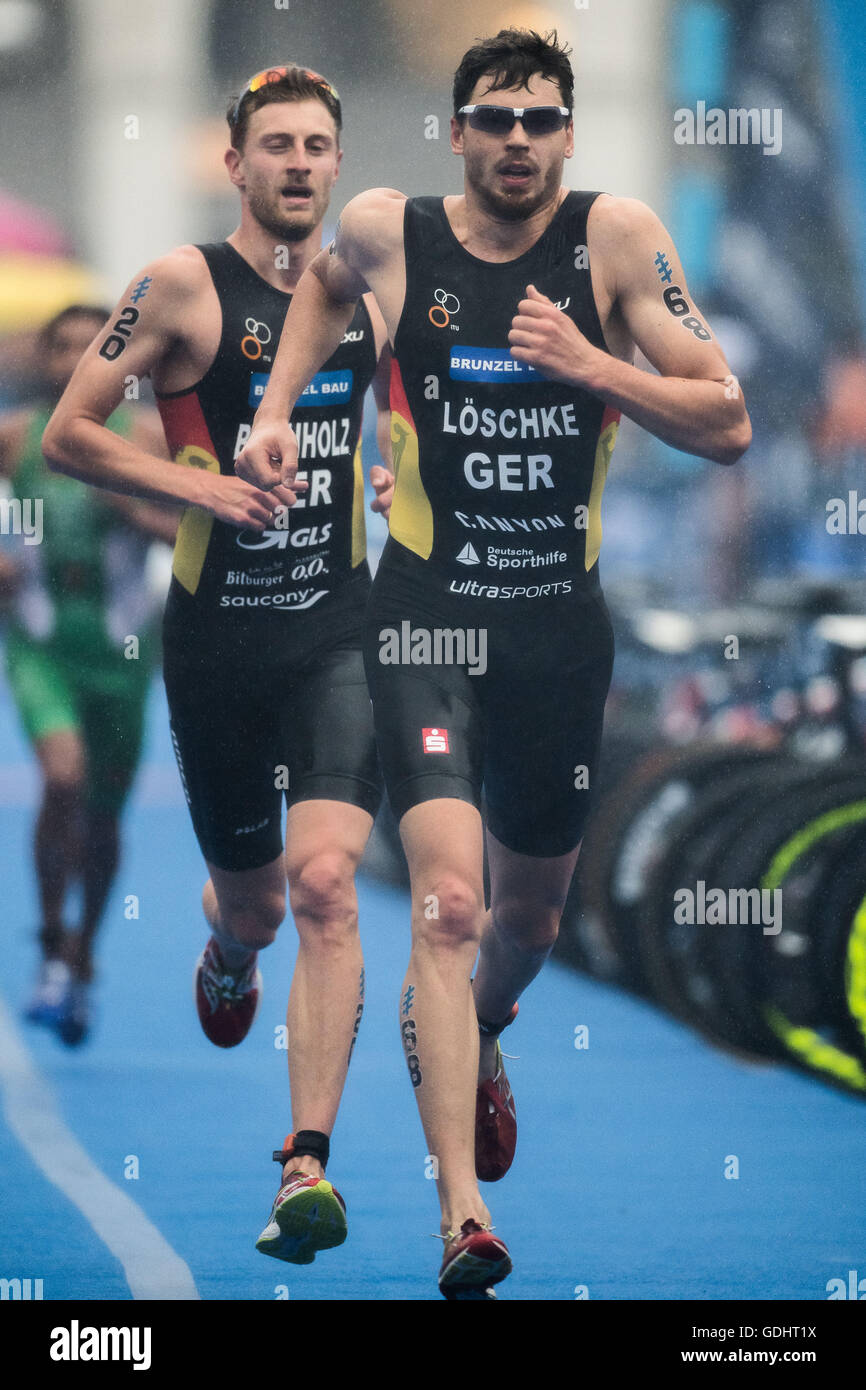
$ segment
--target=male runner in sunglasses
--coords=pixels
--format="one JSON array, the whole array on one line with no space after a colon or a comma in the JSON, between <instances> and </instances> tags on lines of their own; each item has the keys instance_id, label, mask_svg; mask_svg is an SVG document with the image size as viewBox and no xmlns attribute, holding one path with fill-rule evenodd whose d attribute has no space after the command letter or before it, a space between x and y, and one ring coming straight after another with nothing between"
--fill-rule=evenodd
<instances>
[{"instance_id":1,"label":"male runner in sunglasses","mask_svg":"<svg viewBox=\"0 0 866 1390\"><path fill-rule=\"evenodd\" d=\"M333 245L314 260L297 291L265 396L236 469L260 487L292 486L297 445L285 423L287 409L342 333L360 293L372 288L394 344L391 396L396 483L388 545L378 569L365 625L365 653L383 769L411 871L413 944L399 1011L402 1035L430 1154L436 1156L445 1248L439 1283L445 1297L488 1296L511 1267L476 1182L501 1178L514 1155L516 1119L497 1038L551 950L576 862L595 772L612 660L612 632L599 585L600 498L621 411L674 447L730 464L750 442L749 419L722 352L691 300L672 240L651 210L637 201L564 189L563 162L573 151L573 71L555 36L506 29L466 52L455 77L451 148L464 159L464 196L408 199L391 189L368 191L347 205ZM485 920L481 842L485 833L490 865L491 915ZM636 343L661 375L631 366Z\"/></svg>"},{"instance_id":2,"label":"male runner in sunglasses","mask_svg":"<svg viewBox=\"0 0 866 1390\"><path fill-rule=\"evenodd\" d=\"M78 367L43 438L46 455L58 470L116 491L188 504L179 528L164 624L164 668L174 744L194 827L209 871L202 904L212 934L195 969L198 1015L207 1038L223 1048L239 1044L251 1026L262 988L256 953L271 943L285 912L286 876L300 943L287 1014L293 1133L279 1151L284 1180L258 1249L301 1264L346 1238L345 1207L324 1176L331 1134L362 1009L364 988L354 880L381 794L360 637L368 585L359 440L364 393L375 382L382 445L388 453L386 330L371 295L358 300L320 371L296 405L301 471L292 487L263 492L234 476L234 460L248 435L296 282L322 245L321 227L341 162L341 109L337 91L318 73L292 65L257 73L229 111L228 173L241 198L241 226L221 244L181 247L149 265L131 283L111 320ZM173 462L159 461L104 428L131 374L152 377ZM381 466L372 470L376 510L388 513L392 476ZM284 860L280 811L284 795L289 806Z\"/></svg>"}]
</instances>

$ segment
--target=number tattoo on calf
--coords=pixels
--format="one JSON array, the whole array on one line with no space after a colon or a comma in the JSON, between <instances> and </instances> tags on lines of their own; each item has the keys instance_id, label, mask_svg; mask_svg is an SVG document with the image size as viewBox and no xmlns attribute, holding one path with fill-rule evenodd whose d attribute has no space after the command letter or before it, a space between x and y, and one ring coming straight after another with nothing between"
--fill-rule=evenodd
<instances>
[{"instance_id":1,"label":"number tattoo on calf","mask_svg":"<svg viewBox=\"0 0 866 1390\"><path fill-rule=\"evenodd\" d=\"M415 994L414 986L409 985L404 993L401 1011L403 1018L401 1025L401 1033L404 1049L406 1053L410 1077L413 1087L418 1088L422 1082L422 1075L418 1056L416 1051L417 1043L416 1025L414 1019L408 1016Z\"/></svg>"}]
</instances>

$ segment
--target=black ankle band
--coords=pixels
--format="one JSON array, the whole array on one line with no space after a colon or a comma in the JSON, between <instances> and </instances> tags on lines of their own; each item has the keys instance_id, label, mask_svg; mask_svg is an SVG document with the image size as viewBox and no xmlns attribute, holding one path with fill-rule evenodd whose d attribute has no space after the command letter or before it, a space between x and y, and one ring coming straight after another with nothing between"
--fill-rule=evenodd
<instances>
[{"instance_id":1,"label":"black ankle band","mask_svg":"<svg viewBox=\"0 0 866 1390\"><path fill-rule=\"evenodd\" d=\"M273 1156L274 1160L284 1165L292 1158L302 1155L315 1157L325 1169L329 1156L330 1146L329 1136L317 1131L300 1131L296 1134L289 1137L290 1141L282 1151L274 1151Z\"/></svg>"},{"instance_id":2,"label":"black ankle band","mask_svg":"<svg viewBox=\"0 0 866 1390\"><path fill-rule=\"evenodd\" d=\"M305 1154L316 1158L325 1167L329 1158L330 1146L329 1136L323 1133L315 1131L300 1131L294 1136L293 1155Z\"/></svg>"}]
</instances>

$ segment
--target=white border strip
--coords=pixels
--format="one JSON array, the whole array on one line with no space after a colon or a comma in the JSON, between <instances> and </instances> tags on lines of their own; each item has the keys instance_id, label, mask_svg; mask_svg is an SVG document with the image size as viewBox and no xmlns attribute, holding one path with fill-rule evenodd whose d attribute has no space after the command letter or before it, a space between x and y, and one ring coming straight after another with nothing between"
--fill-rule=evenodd
<instances>
[{"instance_id":1,"label":"white border strip","mask_svg":"<svg viewBox=\"0 0 866 1390\"><path fill-rule=\"evenodd\" d=\"M191 1271L135 1202L98 1169L62 1119L49 1087L24 1044L4 1002L0 998L0 1088L9 1127L48 1180L79 1209L112 1254L120 1261L133 1299L166 1300L196 1300L200 1298Z\"/></svg>"}]
</instances>

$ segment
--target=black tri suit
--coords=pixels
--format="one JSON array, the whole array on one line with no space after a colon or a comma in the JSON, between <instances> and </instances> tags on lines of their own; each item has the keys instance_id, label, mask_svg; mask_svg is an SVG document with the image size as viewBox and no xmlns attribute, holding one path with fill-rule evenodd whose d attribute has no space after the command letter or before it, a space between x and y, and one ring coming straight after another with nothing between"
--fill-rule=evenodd
<instances>
[{"instance_id":1,"label":"black tri suit","mask_svg":"<svg viewBox=\"0 0 866 1390\"><path fill-rule=\"evenodd\" d=\"M281 804L320 798L348 802L375 814L380 798L380 781L360 642L363 612L370 588L364 520L364 493L359 442L364 395L377 365L372 323L362 300L340 346L299 398L291 420L299 441L299 476L310 488L263 533L226 525L200 509L187 508L180 523L164 620L164 672L174 747L195 830L204 856L221 869L256 869L278 857L282 849ZM264 391L291 296L268 285L231 245L200 245L222 308L221 340L214 362L196 386L157 398L171 454L177 463L231 475Z\"/></svg>"},{"instance_id":2,"label":"black tri suit","mask_svg":"<svg viewBox=\"0 0 866 1390\"><path fill-rule=\"evenodd\" d=\"M455 238L440 198L409 199L405 212L406 299L395 340L391 393L393 451L397 477L387 545L377 572L365 621L364 652L385 781L396 816L429 799L453 797L480 807L483 787L488 828L512 851L542 858L570 852L581 839L596 770L613 658L612 630L599 582L600 502L620 415L587 391L550 380L510 355L507 333L529 282L562 308L594 346L607 351L592 290L586 243L587 215L597 193L569 192L538 242L507 263L489 263L470 254Z\"/></svg>"}]
</instances>

